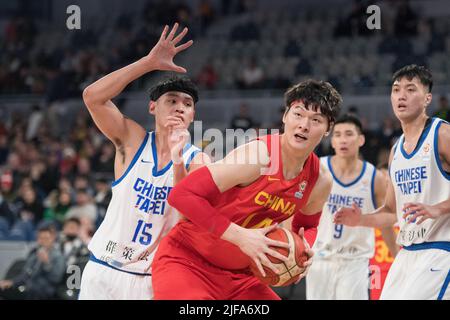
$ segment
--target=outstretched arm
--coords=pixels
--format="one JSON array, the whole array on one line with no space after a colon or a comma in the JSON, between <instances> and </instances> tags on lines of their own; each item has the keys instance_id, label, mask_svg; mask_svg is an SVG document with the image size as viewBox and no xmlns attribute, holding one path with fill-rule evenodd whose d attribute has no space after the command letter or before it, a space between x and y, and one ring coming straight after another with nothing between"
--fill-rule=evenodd
<instances>
[{"instance_id":1,"label":"outstretched arm","mask_svg":"<svg viewBox=\"0 0 450 320\"><path fill-rule=\"evenodd\" d=\"M125 164L136 152L145 135L145 130L134 121L125 117L111 100L122 92L126 86L136 79L149 72L156 70L163 70L179 72L187 72L184 68L176 65L173 60L176 54L192 45L192 41L176 46L183 38L187 32L186 27L178 36L174 37L179 24L175 24L169 34L167 25L165 27L158 42L152 49L148 55L131 64L126 66L107 75L88 86L83 92L83 99L94 121L103 134L115 144L118 154L122 155L121 163Z\"/></svg>"},{"instance_id":2,"label":"outstretched arm","mask_svg":"<svg viewBox=\"0 0 450 320\"><path fill-rule=\"evenodd\" d=\"M349 226L360 226L378 228L383 229L381 228L392 227L397 221L396 210L395 193L394 188L390 179L387 183L386 193L384 204L372 213L368 214L362 214L361 209L355 204L350 208L340 208L335 214L334 219L334 223L339 224L343 224ZM389 163L391 163L393 156L393 148L391 151ZM383 188L383 184L378 184L378 189ZM379 189L377 193L381 193Z\"/></svg>"}]
</instances>

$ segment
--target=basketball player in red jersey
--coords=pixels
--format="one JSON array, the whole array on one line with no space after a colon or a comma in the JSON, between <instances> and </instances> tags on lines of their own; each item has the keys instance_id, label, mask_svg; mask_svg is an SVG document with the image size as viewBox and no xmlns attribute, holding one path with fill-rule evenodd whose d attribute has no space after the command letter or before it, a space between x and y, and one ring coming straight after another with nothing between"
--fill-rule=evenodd
<instances>
[{"instance_id":1,"label":"basketball player in red jersey","mask_svg":"<svg viewBox=\"0 0 450 320\"><path fill-rule=\"evenodd\" d=\"M245 299L266 300L280 298L268 287L250 273L248 267L252 259L264 276L263 265L277 272L266 254L287 261L285 257L268 246L287 247L286 243L273 240L264 235L275 228L278 223L293 216L292 231L300 234L308 248L307 252L311 258L312 252L309 248L314 241L320 214L332 186L332 176L321 166L318 158L313 152L323 137L329 132L337 114L342 100L338 92L327 82L308 80L289 88L285 94L286 110L283 117L285 132L281 135L269 135L250 142L235 149L222 160L197 170L182 180L172 191L168 202L187 218L177 224L162 241L156 254L152 267L154 299L198 299L241 300Z\"/></svg>"}]
</instances>

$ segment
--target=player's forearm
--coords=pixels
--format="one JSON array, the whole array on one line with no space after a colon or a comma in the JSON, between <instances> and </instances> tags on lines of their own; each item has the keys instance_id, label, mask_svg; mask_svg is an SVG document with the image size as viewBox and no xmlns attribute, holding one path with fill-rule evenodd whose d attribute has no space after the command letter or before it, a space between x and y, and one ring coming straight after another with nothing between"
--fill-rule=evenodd
<instances>
[{"instance_id":1,"label":"player's forearm","mask_svg":"<svg viewBox=\"0 0 450 320\"><path fill-rule=\"evenodd\" d=\"M168 199L169 204L194 223L220 237L232 222L209 203L220 196L220 192L215 184L207 167L196 170L177 184L171 192Z\"/></svg>"},{"instance_id":2,"label":"player's forearm","mask_svg":"<svg viewBox=\"0 0 450 320\"><path fill-rule=\"evenodd\" d=\"M448 199L435 205L434 206L439 212L441 216L446 214L450 215L450 199Z\"/></svg>"},{"instance_id":3,"label":"player's forearm","mask_svg":"<svg viewBox=\"0 0 450 320\"><path fill-rule=\"evenodd\" d=\"M83 98L88 106L88 107L97 104L103 104L109 100L111 100L122 92L126 86L143 75L154 70L155 70L153 62L146 57L113 72L105 76L88 86L83 93Z\"/></svg>"},{"instance_id":4,"label":"player's forearm","mask_svg":"<svg viewBox=\"0 0 450 320\"><path fill-rule=\"evenodd\" d=\"M361 216L361 219L358 225L366 227L379 228L387 228L385 227L393 226L397 221L396 215L394 213L378 212L374 212L376 213L369 214L365 214Z\"/></svg>"},{"instance_id":5,"label":"player's forearm","mask_svg":"<svg viewBox=\"0 0 450 320\"><path fill-rule=\"evenodd\" d=\"M178 184L182 179L188 175L188 174L187 170L183 161L182 160L179 162L174 162L173 167L173 182L174 186Z\"/></svg>"}]
</instances>

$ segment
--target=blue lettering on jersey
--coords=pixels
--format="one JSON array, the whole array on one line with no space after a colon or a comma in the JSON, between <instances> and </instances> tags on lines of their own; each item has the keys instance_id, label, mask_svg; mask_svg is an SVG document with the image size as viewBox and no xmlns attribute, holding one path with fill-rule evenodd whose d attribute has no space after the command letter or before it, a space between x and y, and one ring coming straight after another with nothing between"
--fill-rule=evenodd
<instances>
[{"instance_id":1,"label":"blue lettering on jersey","mask_svg":"<svg viewBox=\"0 0 450 320\"><path fill-rule=\"evenodd\" d=\"M142 179L138 178L134 184L133 188L137 193L137 199L135 203L135 207L144 212L147 213L159 215L164 215L164 211L166 206L166 202L169 195L173 187L169 187L165 186L161 187L154 186L153 184Z\"/></svg>"},{"instance_id":2,"label":"blue lettering on jersey","mask_svg":"<svg viewBox=\"0 0 450 320\"><path fill-rule=\"evenodd\" d=\"M422 180L427 179L426 166L422 166L418 167L396 170L394 175L395 181L397 186L400 190L403 195L417 194L422 192Z\"/></svg>"},{"instance_id":3,"label":"blue lettering on jersey","mask_svg":"<svg viewBox=\"0 0 450 320\"><path fill-rule=\"evenodd\" d=\"M360 197L356 197L345 195L335 194L331 193L329 196L327 205L330 212L333 214L341 207L351 207L354 202L358 207L362 208L364 204L364 198Z\"/></svg>"}]
</instances>

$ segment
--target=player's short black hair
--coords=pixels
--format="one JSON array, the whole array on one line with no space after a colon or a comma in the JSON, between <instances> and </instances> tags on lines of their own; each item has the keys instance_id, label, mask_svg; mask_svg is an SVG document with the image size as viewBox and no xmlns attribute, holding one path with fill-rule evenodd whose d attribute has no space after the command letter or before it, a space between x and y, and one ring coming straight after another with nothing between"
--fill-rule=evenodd
<instances>
[{"instance_id":1,"label":"player's short black hair","mask_svg":"<svg viewBox=\"0 0 450 320\"><path fill-rule=\"evenodd\" d=\"M427 68L423 66L419 66L414 64L412 64L403 67L395 72L392 78L392 86L395 81L399 80L406 77L408 80L412 80L416 76L424 86L428 88L428 92L432 93L431 92L433 85L433 81L431 72Z\"/></svg>"},{"instance_id":2,"label":"player's short black hair","mask_svg":"<svg viewBox=\"0 0 450 320\"><path fill-rule=\"evenodd\" d=\"M339 117L336 121L334 125L336 126L337 124L348 123L354 124L358 131L361 133L363 132L361 121L355 116L347 113Z\"/></svg>"},{"instance_id":3,"label":"player's short black hair","mask_svg":"<svg viewBox=\"0 0 450 320\"><path fill-rule=\"evenodd\" d=\"M292 103L298 100L302 100L307 109L313 108L314 111L318 110L328 118L330 125L335 122L336 118L339 113L342 101L342 98L338 91L328 82L309 79L297 84L291 87L285 92L284 97L286 107L286 111L288 111Z\"/></svg>"},{"instance_id":4,"label":"player's short black hair","mask_svg":"<svg viewBox=\"0 0 450 320\"><path fill-rule=\"evenodd\" d=\"M194 102L197 103L198 99L198 91L197 87L188 77L184 76L177 75L173 75L160 81L149 90L151 100L155 101L162 95L167 92L172 91L183 92L191 96Z\"/></svg>"}]
</instances>

